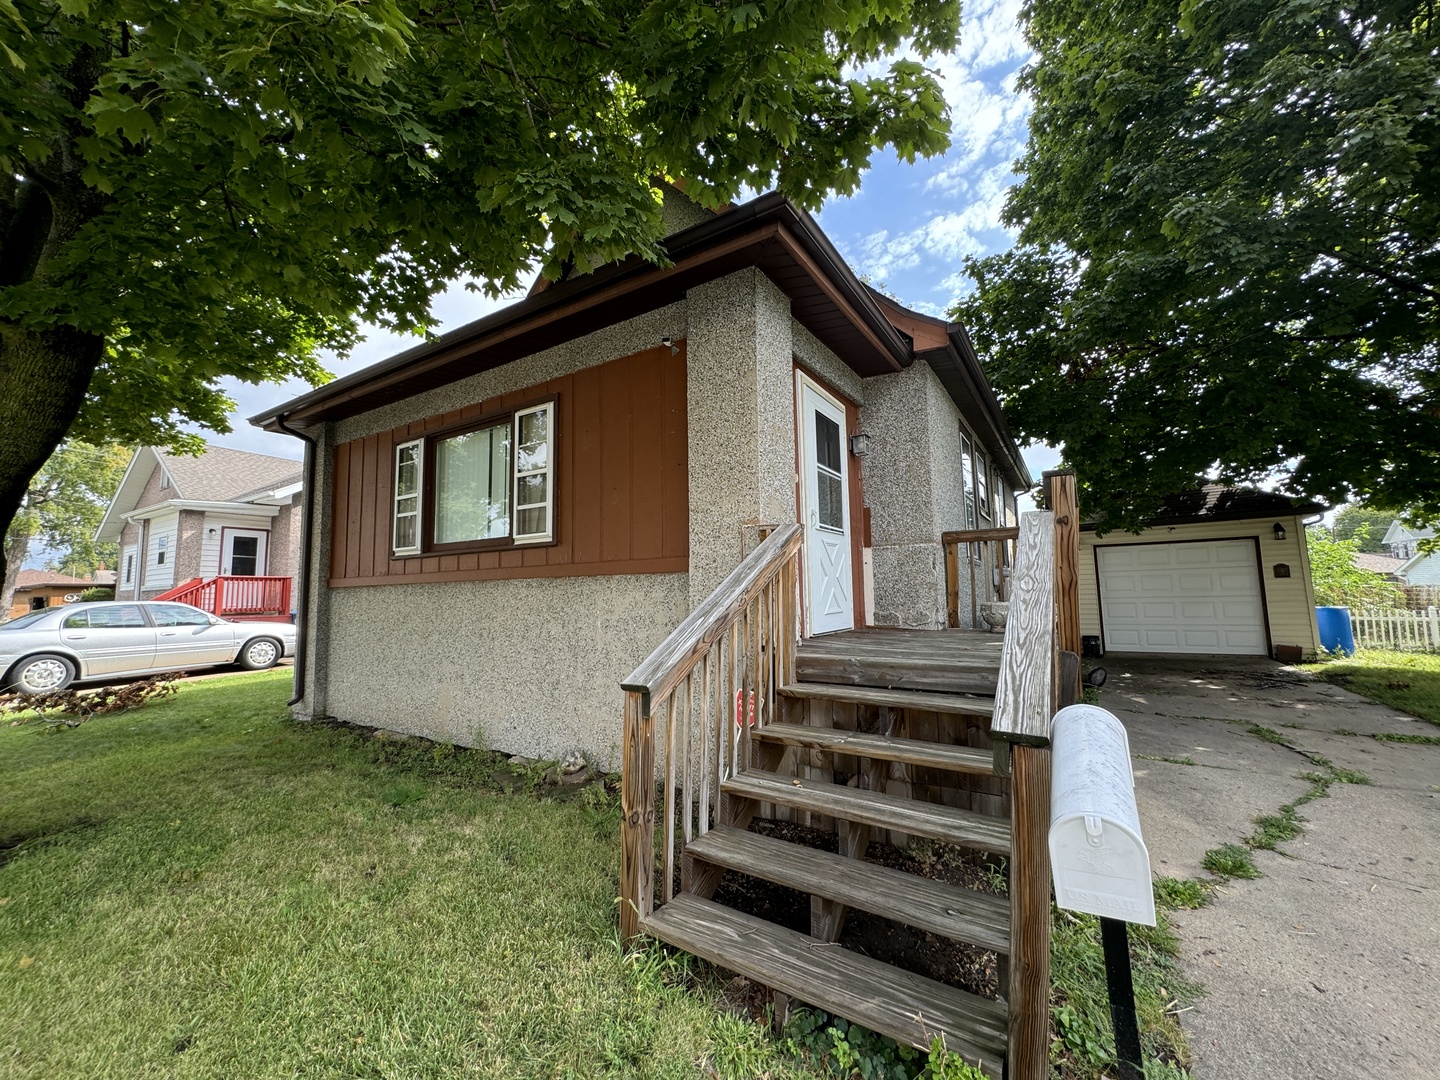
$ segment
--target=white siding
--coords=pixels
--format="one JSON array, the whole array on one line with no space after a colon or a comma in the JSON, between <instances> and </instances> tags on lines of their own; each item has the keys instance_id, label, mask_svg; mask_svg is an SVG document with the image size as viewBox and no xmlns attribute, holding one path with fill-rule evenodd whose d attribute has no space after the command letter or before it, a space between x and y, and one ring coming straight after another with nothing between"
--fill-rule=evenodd
<instances>
[{"instance_id":1,"label":"white siding","mask_svg":"<svg viewBox=\"0 0 1440 1080\"><path fill-rule=\"evenodd\" d=\"M202 545L200 563L200 576L207 579L217 576L220 571L221 541L223 528L271 531L275 518L264 515L244 515L207 512L201 530Z\"/></svg>"},{"instance_id":2,"label":"white siding","mask_svg":"<svg viewBox=\"0 0 1440 1080\"><path fill-rule=\"evenodd\" d=\"M152 519L148 523L148 534L146 546L143 588L147 590L168 589L174 585L174 566L178 544L179 516L175 511ZM164 538L164 564L159 561L162 537Z\"/></svg>"},{"instance_id":3,"label":"white siding","mask_svg":"<svg viewBox=\"0 0 1440 1080\"><path fill-rule=\"evenodd\" d=\"M1440 555L1433 554L1421 560L1406 573L1406 585L1435 585L1440 584Z\"/></svg>"},{"instance_id":4,"label":"white siding","mask_svg":"<svg viewBox=\"0 0 1440 1080\"><path fill-rule=\"evenodd\" d=\"M1285 517L1151 528L1138 535L1115 530L1098 540L1092 531L1080 533L1079 583L1081 627L1082 635L1101 635L1095 547L1116 544L1259 538L1261 577L1272 645L1297 645L1308 657L1319 650L1313 595L1302 518ZM1282 541L1275 540L1272 527L1277 521L1284 526L1288 537ZM1281 579L1275 576L1275 564L1288 565L1291 577Z\"/></svg>"}]
</instances>

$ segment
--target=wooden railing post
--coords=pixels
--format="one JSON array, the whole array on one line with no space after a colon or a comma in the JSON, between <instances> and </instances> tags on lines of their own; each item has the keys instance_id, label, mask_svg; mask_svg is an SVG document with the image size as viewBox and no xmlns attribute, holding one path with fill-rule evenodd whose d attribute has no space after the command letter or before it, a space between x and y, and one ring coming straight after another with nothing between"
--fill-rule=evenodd
<instances>
[{"instance_id":1,"label":"wooden railing post","mask_svg":"<svg viewBox=\"0 0 1440 1080\"><path fill-rule=\"evenodd\" d=\"M952 540L942 540L945 559L947 618L948 628L958 628L960 624L959 617L959 542Z\"/></svg>"},{"instance_id":2,"label":"wooden railing post","mask_svg":"<svg viewBox=\"0 0 1440 1080\"><path fill-rule=\"evenodd\" d=\"M628 943L640 934L642 920L650 914L653 904L653 883L655 808L654 745L653 721L644 707L641 693L628 691L625 695L623 735L621 799L622 818L621 889L620 927L622 939Z\"/></svg>"},{"instance_id":3,"label":"wooden railing post","mask_svg":"<svg viewBox=\"0 0 1440 1080\"><path fill-rule=\"evenodd\" d=\"M1044 472L1043 481L1046 505L1054 515L1055 537L1055 571L1056 649L1080 656L1081 640L1079 606L1079 515L1075 474L1070 469ZM1073 685L1064 688L1061 697L1067 701L1078 700L1081 693L1081 677L1077 667Z\"/></svg>"}]
</instances>

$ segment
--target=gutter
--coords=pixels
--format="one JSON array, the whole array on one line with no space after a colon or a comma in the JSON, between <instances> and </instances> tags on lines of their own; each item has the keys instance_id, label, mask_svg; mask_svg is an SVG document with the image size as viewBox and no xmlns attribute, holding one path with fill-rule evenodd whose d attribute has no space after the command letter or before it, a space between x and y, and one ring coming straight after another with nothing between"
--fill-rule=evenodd
<instances>
[{"instance_id":1,"label":"gutter","mask_svg":"<svg viewBox=\"0 0 1440 1080\"><path fill-rule=\"evenodd\" d=\"M314 438L286 425L288 414L278 414L274 419L275 425L282 431L304 441L302 539L299 555L296 613L297 628L295 660L293 670L294 692L286 707L292 707L303 701L308 649L308 632L310 569L313 524L314 520L316 447Z\"/></svg>"}]
</instances>

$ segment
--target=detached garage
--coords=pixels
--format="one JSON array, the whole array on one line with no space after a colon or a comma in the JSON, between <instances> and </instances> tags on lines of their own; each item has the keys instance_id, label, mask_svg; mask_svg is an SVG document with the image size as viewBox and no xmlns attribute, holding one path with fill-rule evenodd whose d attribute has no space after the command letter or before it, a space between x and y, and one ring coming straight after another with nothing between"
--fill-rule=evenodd
<instances>
[{"instance_id":1,"label":"detached garage","mask_svg":"<svg viewBox=\"0 0 1440 1080\"><path fill-rule=\"evenodd\" d=\"M1304 521L1326 510L1317 503L1298 503L1274 493L1211 486L1168 499L1162 513L1140 534L1113 532L1097 538L1093 526L1081 525L1080 588L1082 634L1097 638L1105 652L1278 656L1283 659L1313 656L1319 649L1312 584L1304 536Z\"/></svg>"}]
</instances>

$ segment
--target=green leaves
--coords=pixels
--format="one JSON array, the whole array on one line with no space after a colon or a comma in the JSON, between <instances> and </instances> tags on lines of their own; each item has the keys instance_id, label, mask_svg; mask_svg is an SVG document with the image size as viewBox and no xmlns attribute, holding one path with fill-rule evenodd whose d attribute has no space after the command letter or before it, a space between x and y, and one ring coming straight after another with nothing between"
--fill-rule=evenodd
<instances>
[{"instance_id":1,"label":"green leaves","mask_svg":"<svg viewBox=\"0 0 1440 1080\"><path fill-rule=\"evenodd\" d=\"M1048 0L1030 7L1026 31L1039 56L1020 81L1036 100L1022 182L1012 191L1005 217L1022 231L1016 250L969 266L978 288L956 311L971 325L1012 423L1023 435L1061 444L1079 473L1085 509L1106 527L1139 525L1164 495L1212 477L1235 483L1279 479L1289 491L1336 503L1356 497L1440 513L1440 184L1440 38L1402 6L1329 0L1218 0L1180 5L1141 2L1098 9L1075 0Z\"/></svg>"}]
</instances>

